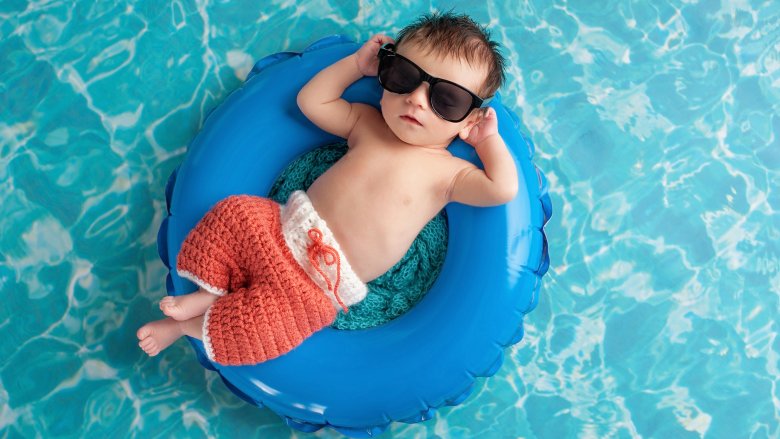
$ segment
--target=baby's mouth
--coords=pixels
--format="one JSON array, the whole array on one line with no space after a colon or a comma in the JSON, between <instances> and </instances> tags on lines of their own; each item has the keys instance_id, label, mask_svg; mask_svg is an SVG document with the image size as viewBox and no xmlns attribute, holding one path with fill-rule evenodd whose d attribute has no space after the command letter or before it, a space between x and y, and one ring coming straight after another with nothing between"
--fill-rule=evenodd
<instances>
[{"instance_id":1,"label":"baby's mouth","mask_svg":"<svg viewBox=\"0 0 780 439\"><path fill-rule=\"evenodd\" d=\"M412 116L408 115L403 115L402 114L401 119L409 123L416 124L414 125L422 126L422 125L417 119Z\"/></svg>"}]
</instances>

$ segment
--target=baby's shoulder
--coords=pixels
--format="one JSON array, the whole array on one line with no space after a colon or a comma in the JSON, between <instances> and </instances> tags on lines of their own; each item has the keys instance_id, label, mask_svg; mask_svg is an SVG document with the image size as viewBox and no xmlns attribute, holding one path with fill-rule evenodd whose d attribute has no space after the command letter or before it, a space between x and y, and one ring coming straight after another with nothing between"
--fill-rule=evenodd
<instances>
[{"instance_id":1,"label":"baby's shoulder","mask_svg":"<svg viewBox=\"0 0 780 439\"><path fill-rule=\"evenodd\" d=\"M350 141L360 138L373 137L372 133L377 133L382 126L385 123L379 110L370 105L361 103L353 103L352 105L353 111L357 112L357 119L350 136Z\"/></svg>"},{"instance_id":2,"label":"baby's shoulder","mask_svg":"<svg viewBox=\"0 0 780 439\"><path fill-rule=\"evenodd\" d=\"M377 119L382 120L381 113L377 108L371 105L362 103L352 103L352 111L356 111L359 115L357 122L358 124L375 123Z\"/></svg>"}]
</instances>

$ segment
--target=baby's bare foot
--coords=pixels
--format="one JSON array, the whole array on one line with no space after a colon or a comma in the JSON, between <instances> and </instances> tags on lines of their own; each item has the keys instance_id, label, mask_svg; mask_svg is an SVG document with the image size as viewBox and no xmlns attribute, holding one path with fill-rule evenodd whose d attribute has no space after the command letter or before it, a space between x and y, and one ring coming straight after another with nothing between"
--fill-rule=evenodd
<instances>
[{"instance_id":1,"label":"baby's bare foot","mask_svg":"<svg viewBox=\"0 0 780 439\"><path fill-rule=\"evenodd\" d=\"M137 336L139 340L139 346L150 356L155 356L174 342L183 335L183 333L177 321L170 318L159 320L146 324L137 331Z\"/></svg>"},{"instance_id":2,"label":"baby's bare foot","mask_svg":"<svg viewBox=\"0 0 780 439\"><path fill-rule=\"evenodd\" d=\"M211 304L216 300L217 296L211 294L202 290L197 291L197 292L180 296L167 296L160 301L160 309L165 315L179 321L183 321L204 314Z\"/></svg>"},{"instance_id":3,"label":"baby's bare foot","mask_svg":"<svg viewBox=\"0 0 780 439\"><path fill-rule=\"evenodd\" d=\"M186 315L188 314L186 310L182 305L182 301L181 297L175 296L167 296L161 300L159 306L163 314L174 319L175 320L180 321L187 320L195 315Z\"/></svg>"}]
</instances>

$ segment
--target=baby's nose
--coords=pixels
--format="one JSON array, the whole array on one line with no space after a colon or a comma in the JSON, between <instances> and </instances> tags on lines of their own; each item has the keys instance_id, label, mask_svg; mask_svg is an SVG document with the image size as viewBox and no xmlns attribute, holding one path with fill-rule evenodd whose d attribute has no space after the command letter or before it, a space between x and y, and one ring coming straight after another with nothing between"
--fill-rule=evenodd
<instances>
[{"instance_id":1,"label":"baby's nose","mask_svg":"<svg viewBox=\"0 0 780 439\"><path fill-rule=\"evenodd\" d=\"M425 82L422 82L418 87L407 95L407 102L415 106L417 106L423 109L427 108L428 98L428 89L429 85Z\"/></svg>"}]
</instances>

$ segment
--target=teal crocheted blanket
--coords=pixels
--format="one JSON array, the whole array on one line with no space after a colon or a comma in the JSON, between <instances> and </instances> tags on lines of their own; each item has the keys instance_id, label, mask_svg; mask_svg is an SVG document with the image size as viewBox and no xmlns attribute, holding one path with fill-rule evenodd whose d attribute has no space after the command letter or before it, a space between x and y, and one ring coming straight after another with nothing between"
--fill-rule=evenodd
<instances>
[{"instance_id":1,"label":"teal crocheted blanket","mask_svg":"<svg viewBox=\"0 0 780 439\"><path fill-rule=\"evenodd\" d=\"M401 315L418 303L431 287L441 270L446 253L448 234L446 215L443 211L424 227L404 257L384 275L368 283L368 294L363 301L351 307L348 313L340 312L332 326L337 329L352 330L369 328L383 324ZM270 192L269 197L283 204L294 190L306 190L323 173L347 152L347 146L343 142L316 149L298 158L287 167L275 182Z\"/></svg>"}]
</instances>

